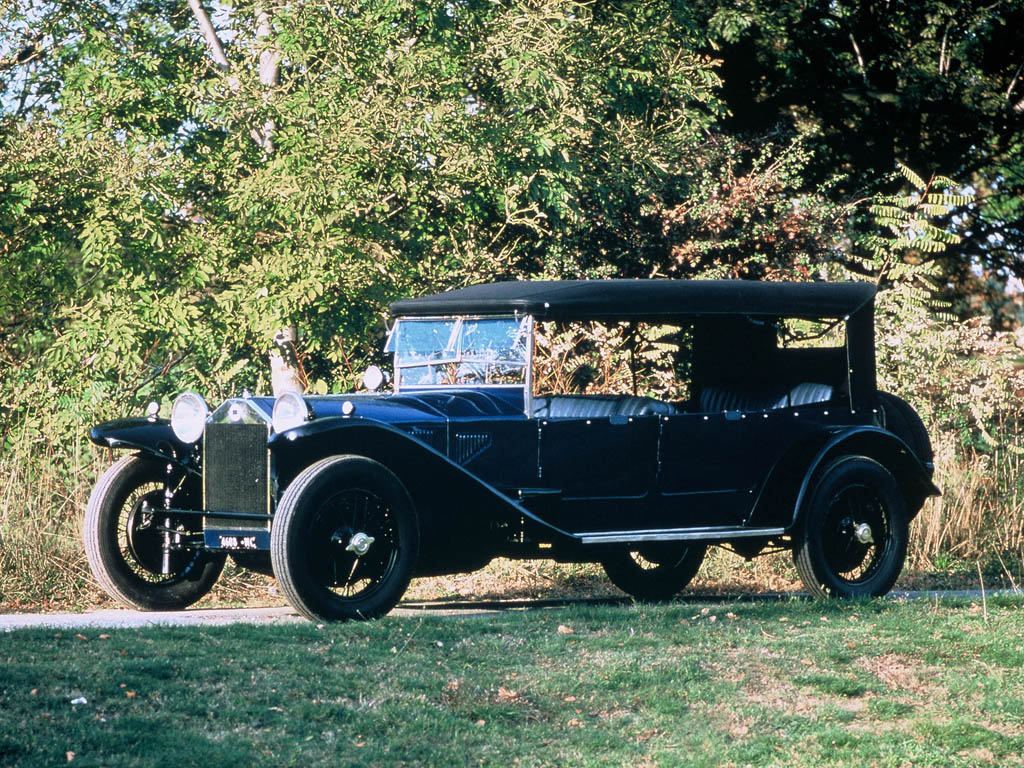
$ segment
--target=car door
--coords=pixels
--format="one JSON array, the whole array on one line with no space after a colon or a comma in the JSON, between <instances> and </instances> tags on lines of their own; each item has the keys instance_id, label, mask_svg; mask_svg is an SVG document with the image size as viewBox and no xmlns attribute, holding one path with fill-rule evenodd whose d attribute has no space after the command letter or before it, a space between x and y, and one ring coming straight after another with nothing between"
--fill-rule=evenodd
<instances>
[{"instance_id":1,"label":"car door","mask_svg":"<svg viewBox=\"0 0 1024 768\"><path fill-rule=\"evenodd\" d=\"M656 475L658 435L658 417L654 415L577 418L551 418L538 420L539 442L539 484L557 494L551 508L554 524L573 532L623 529L645 525Z\"/></svg>"},{"instance_id":2,"label":"car door","mask_svg":"<svg viewBox=\"0 0 1024 768\"><path fill-rule=\"evenodd\" d=\"M779 416L755 412L732 411L706 414L682 414L665 417L661 425L657 507L659 527L673 528L677 527L734 526L744 523L755 500L756 494L778 452Z\"/></svg>"}]
</instances>

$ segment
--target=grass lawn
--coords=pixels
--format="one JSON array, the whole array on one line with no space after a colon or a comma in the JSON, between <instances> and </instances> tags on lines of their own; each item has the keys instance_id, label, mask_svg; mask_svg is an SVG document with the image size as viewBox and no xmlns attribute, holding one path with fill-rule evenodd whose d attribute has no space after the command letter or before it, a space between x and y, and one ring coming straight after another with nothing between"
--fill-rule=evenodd
<instances>
[{"instance_id":1,"label":"grass lawn","mask_svg":"<svg viewBox=\"0 0 1024 768\"><path fill-rule=\"evenodd\" d=\"M325 765L408 766L543 765L963 766L1024 764L1024 610L1020 600L999 599L982 606L971 602L831 603L800 601L658 606L589 605L462 618L429 615L360 624L68 631L20 630L0 636L0 765L49 766Z\"/></svg>"}]
</instances>

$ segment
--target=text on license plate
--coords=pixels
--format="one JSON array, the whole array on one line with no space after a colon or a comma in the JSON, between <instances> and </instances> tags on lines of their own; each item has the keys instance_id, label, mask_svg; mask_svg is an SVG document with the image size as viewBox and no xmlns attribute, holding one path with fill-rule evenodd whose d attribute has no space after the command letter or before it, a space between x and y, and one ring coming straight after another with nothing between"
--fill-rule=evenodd
<instances>
[{"instance_id":1,"label":"text on license plate","mask_svg":"<svg viewBox=\"0 0 1024 768\"><path fill-rule=\"evenodd\" d=\"M219 535L219 548L224 549L234 549L253 550L258 549L257 538L252 536Z\"/></svg>"}]
</instances>

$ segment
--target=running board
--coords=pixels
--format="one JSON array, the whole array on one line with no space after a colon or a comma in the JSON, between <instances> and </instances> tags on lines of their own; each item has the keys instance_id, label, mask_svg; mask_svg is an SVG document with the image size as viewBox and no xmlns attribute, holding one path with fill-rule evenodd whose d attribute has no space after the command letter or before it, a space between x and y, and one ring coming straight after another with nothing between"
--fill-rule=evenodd
<instances>
[{"instance_id":1,"label":"running board","mask_svg":"<svg viewBox=\"0 0 1024 768\"><path fill-rule=\"evenodd\" d=\"M634 531L603 531L579 533L572 534L584 544L626 543L664 541L725 541L741 538L773 537L782 535L786 532L786 528L710 527L703 528L689 528L657 529Z\"/></svg>"}]
</instances>

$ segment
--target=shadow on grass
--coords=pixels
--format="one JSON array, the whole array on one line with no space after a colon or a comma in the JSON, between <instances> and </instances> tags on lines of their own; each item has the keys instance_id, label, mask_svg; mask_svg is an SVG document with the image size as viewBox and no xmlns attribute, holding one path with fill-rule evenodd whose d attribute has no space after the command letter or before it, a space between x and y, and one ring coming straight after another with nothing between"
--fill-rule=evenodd
<instances>
[{"instance_id":1,"label":"shadow on grass","mask_svg":"<svg viewBox=\"0 0 1024 768\"><path fill-rule=\"evenodd\" d=\"M469 611L485 611L492 612L541 610L574 606L612 606L627 605L644 602L628 597L567 597L561 598L513 599L487 599L475 600L470 598L455 600L449 599L402 601L398 608L415 611L434 612ZM766 592L761 593L703 594L684 595L672 600L668 604L707 604L749 602L773 602L811 599L808 595L800 593Z\"/></svg>"}]
</instances>

